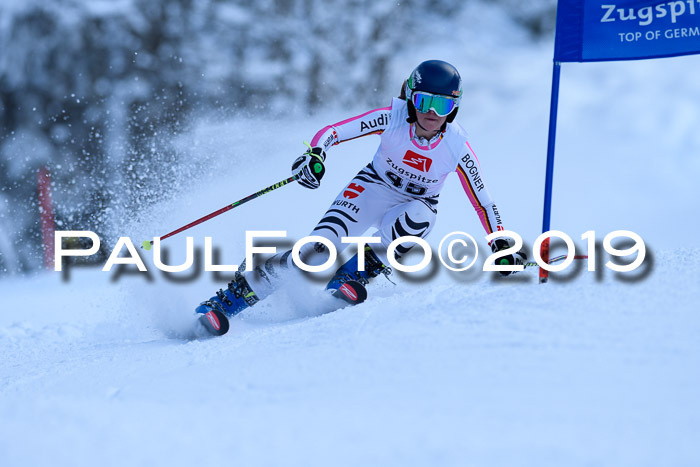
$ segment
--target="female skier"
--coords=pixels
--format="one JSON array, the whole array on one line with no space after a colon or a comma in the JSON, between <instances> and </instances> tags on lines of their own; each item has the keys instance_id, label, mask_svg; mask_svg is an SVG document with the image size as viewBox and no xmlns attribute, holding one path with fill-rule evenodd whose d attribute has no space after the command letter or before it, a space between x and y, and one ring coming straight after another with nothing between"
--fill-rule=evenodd
<instances>
[{"instance_id":1,"label":"female skier","mask_svg":"<svg viewBox=\"0 0 700 467\"><path fill-rule=\"evenodd\" d=\"M298 182L309 190L318 188L325 173L326 152L334 145L370 134L380 134L381 141L372 161L354 177L338 195L310 235L324 236L340 252L350 244L341 242L341 238L360 236L370 227L377 228L384 250L397 238L408 236L424 238L429 234L436 220L438 197L448 174L455 171L487 234L504 229L500 215L486 188L478 162L468 142L464 129L454 121L462 95L461 77L455 67L443 61L431 60L420 64L405 82L399 98L394 98L390 106L376 109L326 127L317 132L305 153L294 161L291 171L302 174ZM208 321L201 320L216 334L224 334L229 328L226 320L271 294L280 281L280 272L293 266L291 250L274 256L249 272L237 274L227 287L197 307L196 312L205 314ZM366 293L361 285L380 274L388 274L387 259L381 247L374 250L368 245L364 249L365 270L358 270L358 254L340 267L326 288L332 292L343 291L351 303L364 300ZM300 251L300 259L309 266L324 264L329 254L324 244L318 242L305 244ZM522 264L527 260L523 251L502 257L510 264ZM497 238L491 242L492 251L499 251L510 246L508 238ZM416 243L403 241L395 250L396 258L407 253ZM349 293L343 284L351 286Z\"/></svg>"}]
</instances>

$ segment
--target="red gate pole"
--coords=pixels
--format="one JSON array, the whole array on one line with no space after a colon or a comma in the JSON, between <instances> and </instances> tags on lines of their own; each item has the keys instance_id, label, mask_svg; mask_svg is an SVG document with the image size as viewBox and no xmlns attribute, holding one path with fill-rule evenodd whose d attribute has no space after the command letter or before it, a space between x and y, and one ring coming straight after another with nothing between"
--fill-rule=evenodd
<instances>
[{"instance_id":1,"label":"red gate pole","mask_svg":"<svg viewBox=\"0 0 700 467\"><path fill-rule=\"evenodd\" d=\"M41 167L37 173L39 209L41 227L44 258L44 264L47 269L54 270L54 259L55 249L54 251L55 222L51 192L51 179L49 171L46 167Z\"/></svg>"}]
</instances>

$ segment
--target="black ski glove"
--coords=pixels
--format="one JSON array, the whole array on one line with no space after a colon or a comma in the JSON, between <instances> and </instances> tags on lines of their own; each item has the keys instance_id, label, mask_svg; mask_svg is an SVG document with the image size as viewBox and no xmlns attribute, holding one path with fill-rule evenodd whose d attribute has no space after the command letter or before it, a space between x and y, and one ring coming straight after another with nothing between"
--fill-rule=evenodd
<instances>
[{"instance_id":1,"label":"black ski glove","mask_svg":"<svg viewBox=\"0 0 700 467\"><path fill-rule=\"evenodd\" d=\"M292 174L300 174L298 181L300 185L310 189L315 189L320 186L320 182L325 173L325 168L324 163L326 156L325 151L320 147L313 147L309 146L309 149L301 156L295 160L292 166Z\"/></svg>"},{"instance_id":2,"label":"black ski glove","mask_svg":"<svg viewBox=\"0 0 700 467\"><path fill-rule=\"evenodd\" d=\"M497 260L499 265L524 265L527 261L527 255L523 248L514 254L502 256ZM511 245L509 241L503 238L497 238L491 242L491 248L494 253L511 247ZM503 276L507 276L518 271L497 271Z\"/></svg>"}]
</instances>

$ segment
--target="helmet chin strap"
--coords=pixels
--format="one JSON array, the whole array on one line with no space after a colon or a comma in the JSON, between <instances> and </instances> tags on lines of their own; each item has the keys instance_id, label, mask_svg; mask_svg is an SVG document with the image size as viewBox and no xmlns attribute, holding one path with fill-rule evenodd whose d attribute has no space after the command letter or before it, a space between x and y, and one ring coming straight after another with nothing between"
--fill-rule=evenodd
<instances>
[{"instance_id":1,"label":"helmet chin strap","mask_svg":"<svg viewBox=\"0 0 700 467\"><path fill-rule=\"evenodd\" d=\"M421 129L427 133L429 133L429 131L421 125L420 124L416 118L416 125L420 127Z\"/></svg>"},{"instance_id":2,"label":"helmet chin strap","mask_svg":"<svg viewBox=\"0 0 700 467\"><path fill-rule=\"evenodd\" d=\"M416 118L415 124L422 129L425 133L430 134L431 132L421 125L420 124ZM429 139L433 138L443 130L441 128L440 130L436 130L434 133ZM416 136L420 136L418 135L416 134Z\"/></svg>"}]
</instances>

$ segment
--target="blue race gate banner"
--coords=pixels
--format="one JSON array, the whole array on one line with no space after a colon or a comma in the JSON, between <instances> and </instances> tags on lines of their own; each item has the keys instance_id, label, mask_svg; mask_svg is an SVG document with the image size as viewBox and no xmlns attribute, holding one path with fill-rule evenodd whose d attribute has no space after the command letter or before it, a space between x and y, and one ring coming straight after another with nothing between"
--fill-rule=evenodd
<instances>
[{"instance_id":1,"label":"blue race gate banner","mask_svg":"<svg viewBox=\"0 0 700 467\"><path fill-rule=\"evenodd\" d=\"M554 62L576 62L643 59L665 57L700 53L700 0L676 0L670 1L636 0L559 0L557 15Z\"/></svg>"},{"instance_id":2,"label":"blue race gate banner","mask_svg":"<svg viewBox=\"0 0 700 467\"><path fill-rule=\"evenodd\" d=\"M558 0L550 112L542 232L550 231L557 113L561 62L582 62L647 59L700 53L700 0ZM549 258L549 237L541 243L540 255L545 264ZM540 267L540 282L547 282L549 270Z\"/></svg>"}]
</instances>

